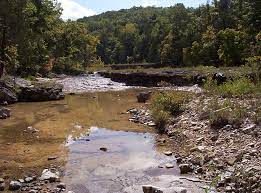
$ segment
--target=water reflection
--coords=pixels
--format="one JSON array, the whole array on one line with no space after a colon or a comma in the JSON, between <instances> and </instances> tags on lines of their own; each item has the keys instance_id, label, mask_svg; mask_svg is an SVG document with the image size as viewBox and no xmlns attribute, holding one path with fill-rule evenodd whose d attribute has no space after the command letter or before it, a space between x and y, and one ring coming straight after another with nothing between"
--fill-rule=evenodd
<instances>
[{"instance_id":1,"label":"water reflection","mask_svg":"<svg viewBox=\"0 0 261 193\"><path fill-rule=\"evenodd\" d=\"M69 145L69 152L68 161L66 165L64 181L68 184L69 189L82 192L81 188L85 187L90 192L108 193L111 192L120 192L125 188L132 185L143 182L146 183L154 176L160 175L177 174L178 170L176 167L172 169L158 168L158 166L168 163L176 164L174 157L168 157L156 151L155 143L155 134L147 133L140 133L120 131L116 131L95 127L91 127L89 135L79 138ZM106 152L100 150L101 146L107 148Z\"/></svg>"}]
</instances>

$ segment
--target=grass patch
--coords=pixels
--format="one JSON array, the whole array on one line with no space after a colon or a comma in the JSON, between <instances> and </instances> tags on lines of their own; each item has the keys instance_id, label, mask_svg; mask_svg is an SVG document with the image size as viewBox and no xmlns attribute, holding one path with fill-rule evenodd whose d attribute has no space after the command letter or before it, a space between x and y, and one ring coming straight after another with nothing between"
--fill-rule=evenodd
<instances>
[{"instance_id":1,"label":"grass patch","mask_svg":"<svg viewBox=\"0 0 261 193\"><path fill-rule=\"evenodd\" d=\"M228 98L224 101L220 102L215 98L210 101L210 102L207 108L208 119L209 119L211 127L214 129L220 129L227 125L231 125L235 128L239 128L242 123L243 123L244 119L248 117L248 114L246 108L242 107L240 104L231 102Z\"/></svg>"},{"instance_id":2,"label":"grass patch","mask_svg":"<svg viewBox=\"0 0 261 193\"><path fill-rule=\"evenodd\" d=\"M191 96L191 94L186 92L162 92L155 95L152 100L151 110L152 112L152 116L156 124L156 128L160 131L158 132L164 132L165 128L168 123L169 119L173 116L176 116L183 112L185 108L185 101L187 101Z\"/></svg>"},{"instance_id":3,"label":"grass patch","mask_svg":"<svg viewBox=\"0 0 261 193\"><path fill-rule=\"evenodd\" d=\"M256 94L260 93L260 85L258 84L254 84L249 78L245 77L238 77L233 80L230 80L223 84L219 85L218 85L216 81L210 78L205 82L204 87L210 94L220 95L223 97L241 97L252 94Z\"/></svg>"}]
</instances>

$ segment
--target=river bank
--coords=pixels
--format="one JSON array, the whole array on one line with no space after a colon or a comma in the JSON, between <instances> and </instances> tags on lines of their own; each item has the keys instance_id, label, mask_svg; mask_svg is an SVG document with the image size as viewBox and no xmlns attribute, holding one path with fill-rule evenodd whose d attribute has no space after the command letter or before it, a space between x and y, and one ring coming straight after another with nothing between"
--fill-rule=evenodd
<instances>
[{"instance_id":1,"label":"river bank","mask_svg":"<svg viewBox=\"0 0 261 193\"><path fill-rule=\"evenodd\" d=\"M221 192L229 192L234 191L246 184L255 191L260 180L259 156L260 134L260 125L246 122L241 127L236 129L225 127L217 132L210 128L208 119L202 119L203 111L209 105L212 98L205 95L202 89L197 86L178 87L170 85L166 87L148 88L139 87L135 88L102 77L97 74L74 77L67 76L52 79L38 78L39 83L46 84L50 81L63 86L63 91L66 95L64 100L29 103L18 103L9 106L12 116L8 119L0 122L0 152L3 156L0 160L0 178L4 178L4 190L10 189L11 181L20 182L20 192L59 192L66 188L66 191L81 192L125 192L130 193L141 192L143 188L163 190L164 193L176 188L175 192L210 192L212 187L217 186ZM165 134L158 134L153 120L150 115L150 101L146 103L138 103L136 97L139 93L151 91L155 94L166 90L180 92L178 91L193 93L194 99L188 102L186 110L179 116L173 119L165 130ZM52 176L58 176L54 183L40 180L43 170ZM246 105L245 109L249 108L254 101L249 100L238 102ZM223 180L214 180L220 175ZM245 147L240 152L235 150ZM30 182L25 181L29 176ZM248 192L244 189L238 190ZM239 136L243 136L241 141ZM242 156L237 159L238 155Z\"/></svg>"}]
</instances>

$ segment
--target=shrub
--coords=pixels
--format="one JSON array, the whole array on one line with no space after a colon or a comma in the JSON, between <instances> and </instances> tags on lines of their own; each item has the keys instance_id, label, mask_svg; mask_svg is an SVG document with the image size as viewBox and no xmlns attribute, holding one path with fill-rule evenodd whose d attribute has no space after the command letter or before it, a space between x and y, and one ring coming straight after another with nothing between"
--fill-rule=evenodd
<instances>
[{"instance_id":1,"label":"shrub","mask_svg":"<svg viewBox=\"0 0 261 193\"><path fill-rule=\"evenodd\" d=\"M245 109L238 104L236 103L232 103L231 101L227 100L221 103L219 103L217 99L212 99L208 107L209 119L211 127L215 129L219 129L223 127L228 124L232 125L233 127L238 128L243 122L244 118L248 117L247 116L247 113Z\"/></svg>"},{"instance_id":2,"label":"shrub","mask_svg":"<svg viewBox=\"0 0 261 193\"><path fill-rule=\"evenodd\" d=\"M230 80L224 84L218 85L217 82L211 79L209 79L205 82L204 87L204 88L212 94L216 94L220 95L224 97L241 97L245 95L254 93L254 92L258 91L258 86L254 84L251 80L245 77L238 77L233 80Z\"/></svg>"},{"instance_id":3,"label":"shrub","mask_svg":"<svg viewBox=\"0 0 261 193\"><path fill-rule=\"evenodd\" d=\"M184 100L188 99L189 94L188 93L180 92L170 93L166 92L162 92L153 97L151 108L152 114L152 116L156 124L157 129L161 132L164 131L166 125L171 116L173 116L177 115L183 111L184 109Z\"/></svg>"}]
</instances>

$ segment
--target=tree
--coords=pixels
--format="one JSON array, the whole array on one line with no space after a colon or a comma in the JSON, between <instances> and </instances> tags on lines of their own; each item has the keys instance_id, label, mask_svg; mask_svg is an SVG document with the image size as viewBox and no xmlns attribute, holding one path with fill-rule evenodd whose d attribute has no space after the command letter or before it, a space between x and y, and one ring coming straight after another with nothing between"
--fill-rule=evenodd
<instances>
[{"instance_id":1,"label":"tree","mask_svg":"<svg viewBox=\"0 0 261 193\"><path fill-rule=\"evenodd\" d=\"M237 65L241 65L245 58L244 53L244 51L247 47L247 34L243 32L232 29L226 28L228 29L223 30L218 33L218 37L220 38L220 46L218 51L219 59L223 61L226 66Z\"/></svg>"}]
</instances>

